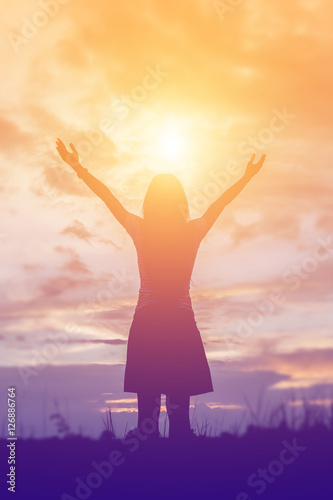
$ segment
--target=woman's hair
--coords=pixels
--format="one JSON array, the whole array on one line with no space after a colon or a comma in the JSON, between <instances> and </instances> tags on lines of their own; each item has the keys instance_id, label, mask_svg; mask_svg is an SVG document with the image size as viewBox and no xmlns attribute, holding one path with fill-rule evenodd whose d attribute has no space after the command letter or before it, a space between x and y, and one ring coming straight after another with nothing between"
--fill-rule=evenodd
<instances>
[{"instance_id":1,"label":"woman's hair","mask_svg":"<svg viewBox=\"0 0 333 500\"><path fill-rule=\"evenodd\" d=\"M183 275L187 268L189 234L189 229L186 223L189 217L189 211L188 202L183 187L177 178L171 174L158 174L152 180L146 193L142 209L143 225L142 246L146 269L146 275L157 294L165 296L178 294L185 279Z\"/></svg>"},{"instance_id":2,"label":"woman's hair","mask_svg":"<svg viewBox=\"0 0 333 500\"><path fill-rule=\"evenodd\" d=\"M142 209L143 218L147 221L157 220L161 218L173 220L175 223L178 219L181 223L187 221L189 214L189 208L187 199L183 188L179 180L173 174L158 174L152 179L145 196Z\"/></svg>"}]
</instances>

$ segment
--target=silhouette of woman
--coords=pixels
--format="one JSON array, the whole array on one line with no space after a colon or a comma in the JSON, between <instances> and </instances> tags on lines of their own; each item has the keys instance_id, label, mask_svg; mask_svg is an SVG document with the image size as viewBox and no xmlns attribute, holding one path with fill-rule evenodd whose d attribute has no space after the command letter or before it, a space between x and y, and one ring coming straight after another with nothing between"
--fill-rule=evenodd
<instances>
[{"instance_id":1,"label":"silhouette of woman","mask_svg":"<svg viewBox=\"0 0 333 500\"><path fill-rule=\"evenodd\" d=\"M79 163L79 158L74 146L70 144L72 152L67 151L62 141L57 139L57 149L62 159L70 165L93 192L101 198L114 216L130 235L136 247L140 277L140 286L138 300L129 333L124 384L124 391L138 393L138 428L131 433L143 432L154 437L159 437L158 422L160 412L161 394L165 394L169 423L169 438L178 438L193 435L189 418L190 396L213 391L212 379L200 334L196 323L189 293L191 276L199 245L222 211L241 191L249 181L261 168L265 159L264 154L256 164L253 153L242 178L220 195L218 199L210 205L202 217L190 220L188 203L182 186L176 177L170 174L155 175L149 186L143 204L143 218L128 212L108 188Z\"/></svg>"}]
</instances>

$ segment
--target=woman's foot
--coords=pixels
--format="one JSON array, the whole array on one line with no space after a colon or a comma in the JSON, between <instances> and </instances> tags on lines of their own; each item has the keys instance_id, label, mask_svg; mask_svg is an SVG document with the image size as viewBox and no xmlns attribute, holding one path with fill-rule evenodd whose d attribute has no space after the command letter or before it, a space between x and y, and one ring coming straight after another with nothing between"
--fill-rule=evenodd
<instances>
[{"instance_id":1,"label":"woman's foot","mask_svg":"<svg viewBox=\"0 0 333 500\"><path fill-rule=\"evenodd\" d=\"M161 437L160 433L159 432L155 432L150 434L146 433L141 429L137 427L127 432L124 439L137 438L140 442L156 440Z\"/></svg>"},{"instance_id":2,"label":"woman's foot","mask_svg":"<svg viewBox=\"0 0 333 500\"><path fill-rule=\"evenodd\" d=\"M195 433L193 429L186 429L188 430L184 430L175 432L169 432L169 439L173 441L173 442L180 441L190 441L198 439L198 437Z\"/></svg>"}]
</instances>

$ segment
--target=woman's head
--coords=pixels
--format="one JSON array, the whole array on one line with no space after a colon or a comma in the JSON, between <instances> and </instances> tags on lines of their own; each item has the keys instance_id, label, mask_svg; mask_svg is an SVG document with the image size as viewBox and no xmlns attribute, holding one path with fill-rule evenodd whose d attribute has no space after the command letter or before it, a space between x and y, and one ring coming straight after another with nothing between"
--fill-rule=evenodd
<instances>
[{"instance_id":1,"label":"woman's head","mask_svg":"<svg viewBox=\"0 0 333 500\"><path fill-rule=\"evenodd\" d=\"M167 218L182 221L186 221L189 216L189 211L188 202L183 188L179 180L173 174L157 174L152 180L146 193L142 209L144 220L151 220L161 218Z\"/></svg>"}]
</instances>

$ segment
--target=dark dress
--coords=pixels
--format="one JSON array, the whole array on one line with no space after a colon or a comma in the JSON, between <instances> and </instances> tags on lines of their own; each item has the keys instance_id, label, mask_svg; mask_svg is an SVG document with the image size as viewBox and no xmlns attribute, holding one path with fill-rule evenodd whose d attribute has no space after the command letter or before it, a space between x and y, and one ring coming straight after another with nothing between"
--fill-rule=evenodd
<instances>
[{"instance_id":1,"label":"dark dress","mask_svg":"<svg viewBox=\"0 0 333 500\"><path fill-rule=\"evenodd\" d=\"M211 376L200 333L196 323L189 293L190 279L195 259L200 243L207 232L207 224L203 218L195 219L186 223L192 225L190 249L186 263L187 269L186 278L182 287L182 294L176 297L170 296L162 300L154 294L147 278L142 248L142 227L143 219L130 213L124 226L132 238L137 251L140 276L141 281L138 301L131 326L128 339L124 386L124 392L152 392L164 394L174 394L178 393L193 395L212 392L213 388Z\"/></svg>"}]
</instances>

